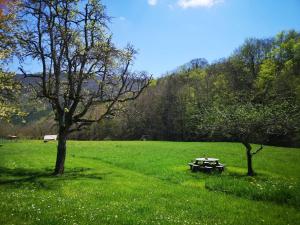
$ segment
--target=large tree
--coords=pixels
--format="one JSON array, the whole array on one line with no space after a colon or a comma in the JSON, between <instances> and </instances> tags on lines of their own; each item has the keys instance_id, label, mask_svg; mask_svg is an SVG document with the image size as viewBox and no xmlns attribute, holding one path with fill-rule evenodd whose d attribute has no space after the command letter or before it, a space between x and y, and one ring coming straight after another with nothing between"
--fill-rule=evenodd
<instances>
[{"instance_id":1,"label":"large tree","mask_svg":"<svg viewBox=\"0 0 300 225\"><path fill-rule=\"evenodd\" d=\"M58 140L57 157L54 174L63 174L66 154L66 143L68 136L71 132L83 129L93 123L98 122L107 117L113 116L117 110L121 108L123 102L136 99L150 82L150 78L145 72L139 73L131 72L130 67L134 59L136 52L133 47L129 45L124 49L118 49L112 42L112 37L107 26L110 18L105 14L105 9L99 0L23 0L23 6L22 17L25 22L21 30L16 33L23 51L23 55L30 58L41 65L41 73L32 75L21 69L25 76L32 81L31 85L37 97L47 100L51 104L58 126ZM97 108L97 115L89 113Z\"/></svg>"}]
</instances>

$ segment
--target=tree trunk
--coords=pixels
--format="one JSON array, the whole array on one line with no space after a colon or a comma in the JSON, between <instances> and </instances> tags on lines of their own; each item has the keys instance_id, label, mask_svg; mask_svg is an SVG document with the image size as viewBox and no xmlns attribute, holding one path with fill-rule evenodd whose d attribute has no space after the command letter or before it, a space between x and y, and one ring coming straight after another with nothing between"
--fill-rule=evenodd
<instances>
[{"instance_id":1,"label":"tree trunk","mask_svg":"<svg viewBox=\"0 0 300 225\"><path fill-rule=\"evenodd\" d=\"M252 165L252 157L251 150L252 148L250 144L246 142L243 142L243 144L246 148L247 163L248 169L247 175L249 176L253 176L254 174L253 168Z\"/></svg>"},{"instance_id":2,"label":"tree trunk","mask_svg":"<svg viewBox=\"0 0 300 225\"><path fill-rule=\"evenodd\" d=\"M57 153L56 163L55 168L54 175L60 175L64 173L64 168L66 153L66 147L67 133L65 129L61 128L59 130L58 142Z\"/></svg>"}]
</instances>

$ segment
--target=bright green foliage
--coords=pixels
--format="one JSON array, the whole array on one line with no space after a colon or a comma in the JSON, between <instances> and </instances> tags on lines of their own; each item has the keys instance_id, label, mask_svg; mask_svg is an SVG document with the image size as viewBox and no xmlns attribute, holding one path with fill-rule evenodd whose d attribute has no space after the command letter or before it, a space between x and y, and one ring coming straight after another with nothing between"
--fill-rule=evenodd
<instances>
[{"instance_id":1,"label":"bright green foliage","mask_svg":"<svg viewBox=\"0 0 300 225\"><path fill-rule=\"evenodd\" d=\"M249 102L243 103L236 102L232 105L218 104L208 109L204 117L205 119L201 124L201 128L211 131L213 135L225 136L234 140L248 143L252 142L257 143L263 143L267 141L269 136L274 135L282 135L286 134L291 130L296 129L295 123L299 118L298 112L296 107L285 101L286 102L275 102L274 104L270 103L267 105Z\"/></svg>"},{"instance_id":2,"label":"bright green foliage","mask_svg":"<svg viewBox=\"0 0 300 225\"><path fill-rule=\"evenodd\" d=\"M281 33L276 37L274 41L266 40L248 40L227 60L223 63L223 67L219 68L216 73L217 81L215 84L225 84L223 90L215 92L212 102L207 106L202 120L199 124L200 129L208 132L214 137L221 137L241 142L246 148L246 153L248 157L248 175L252 176L254 173L252 166L252 156L259 152L262 148L252 151L251 143L258 143L262 144L268 142L270 138L299 134L300 105L298 104L297 95L299 83L299 78L300 64L297 60L297 46L295 46L300 40L300 35L294 31L285 33Z\"/></svg>"},{"instance_id":3,"label":"bright green foliage","mask_svg":"<svg viewBox=\"0 0 300 225\"><path fill-rule=\"evenodd\" d=\"M14 74L10 73L6 73L1 70L0 71L0 119L8 121L10 120L12 116L24 116L25 114L21 112L19 107L16 104L17 100L16 99L17 95L20 91L21 87L19 83L15 81L14 76Z\"/></svg>"},{"instance_id":4,"label":"bright green foliage","mask_svg":"<svg viewBox=\"0 0 300 225\"><path fill-rule=\"evenodd\" d=\"M7 11L5 14L0 11L0 120L10 121L12 116L24 116L25 114L20 111L20 107L17 106L16 99L19 92L21 88L20 84L14 79L14 74L4 71L4 61L10 58L14 54L15 48L15 40L13 34L14 29L17 29L18 22L15 16L15 12L17 9L17 1L10 1L5 2L7 5Z\"/></svg>"},{"instance_id":5,"label":"bright green foliage","mask_svg":"<svg viewBox=\"0 0 300 225\"><path fill-rule=\"evenodd\" d=\"M201 224L234 225L239 224L256 225L273 224L271 225L297 224L300 219L300 182L299 178L300 168L298 161L300 155L300 149L279 148L267 146L254 163L259 176L254 177L246 177L245 156L241 154L243 147L237 143L192 143L170 142L87 142L69 141L65 175L61 177L50 176L55 158L56 143L49 143L45 144L40 141L23 141L25 142L9 143L0 147L0 200L0 223L4 225L19 224L76 224L80 225L107 224L179 224ZM207 156L220 158L221 162L226 163L226 171L221 175L206 175L202 173L190 173L187 163L198 156Z\"/></svg>"},{"instance_id":6,"label":"bright green foliage","mask_svg":"<svg viewBox=\"0 0 300 225\"><path fill-rule=\"evenodd\" d=\"M263 89L267 86L272 82L275 80L276 76L276 63L269 59L266 59L262 65L261 64L261 68L258 79L257 80L257 84L258 88Z\"/></svg>"},{"instance_id":7,"label":"bright green foliage","mask_svg":"<svg viewBox=\"0 0 300 225\"><path fill-rule=\"evenodd\" d=\"M287 99L292 99L299 104L300 98L299 99L300 77L300 34L294 31L290 31L288 32L282 32L277 35L274 41L273 47L269 54L267 59L263 61L259 75L257 79L257 83L258 87L261 91L264 91L267 96L272 97L276 96Z\"/></svg>"},{"instance_id":8,"label":"bright green foliage","mask_svg":"<svg viewBox=\"0 0 300 225\"><path fill-rule=\"evenodd\" d=\"M7 1L6 5L8 5L7 9L8 9L6 13L1 12L1 5L0 8L0 56L0 60L4 60L8 58L14 50L15 45L14 41L14 37L12 33L13 29L16 28L16 27L18 23L15 17L14 13L16 9L15 4L9 4L9 1Z\"/></svg>"}]
</instances>

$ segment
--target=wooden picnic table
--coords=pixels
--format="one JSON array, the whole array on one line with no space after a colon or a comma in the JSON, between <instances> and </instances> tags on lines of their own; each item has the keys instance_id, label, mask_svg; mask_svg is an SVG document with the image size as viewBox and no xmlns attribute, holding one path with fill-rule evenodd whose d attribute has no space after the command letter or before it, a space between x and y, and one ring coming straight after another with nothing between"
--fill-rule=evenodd
<instances>
[{"instance_id":1,"label":"wooden picnic table","mask_svg":"<svg viewBox=\"0 0 300 225\"><path fill-rule=\"evenodd\" d=\"M219 163L219 159L215 158L205 158L201 157L203 158L196 158L194 162L195 163L189 163L190 169L194 172L198 171L211 172L212 170L216 170L220 172L222 172L224 169L224 165Z\"/></svg>"}]
</instances>

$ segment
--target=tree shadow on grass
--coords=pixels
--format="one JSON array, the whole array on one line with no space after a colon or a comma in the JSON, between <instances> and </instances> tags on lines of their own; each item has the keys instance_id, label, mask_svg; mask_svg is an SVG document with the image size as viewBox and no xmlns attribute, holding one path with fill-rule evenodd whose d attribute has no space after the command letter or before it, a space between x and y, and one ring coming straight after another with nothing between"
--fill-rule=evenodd
<instances>
[{"instance_id":1,"label":"tree shadow on grass","mask_svg":"<svg viewBox=\"0 0 300 225\"><path fill-rule=\"evenodd\" d=\"M92 168L80 168L82 167L68 169L62 176L55 176L52 174L54 170L47 168L39 170L24 168L18 168L12 169L4 167L0 167L0 186L5 185L15 187L22 187L20 186L31 184L38 188L45 189L53 189L58 186L59 182L64 181L78 180L91 179L98 180L102 180L104 176L105 176L111 173L91 173Z\"/></svg>"}]
</instances>

